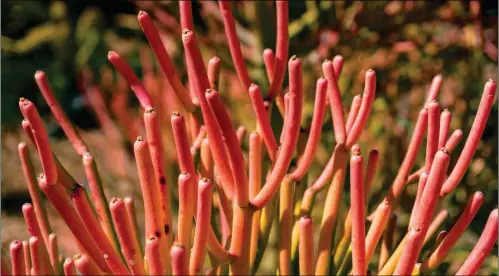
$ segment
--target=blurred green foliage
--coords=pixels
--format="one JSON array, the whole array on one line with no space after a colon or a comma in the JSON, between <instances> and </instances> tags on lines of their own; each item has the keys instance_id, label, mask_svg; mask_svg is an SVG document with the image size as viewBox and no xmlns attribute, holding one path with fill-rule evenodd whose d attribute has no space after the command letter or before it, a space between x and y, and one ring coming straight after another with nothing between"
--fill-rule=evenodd
<instances>
[{"instance_id":1,"label":"blurred green foliage","mask_svg":"<svg viewBox=\"0 0 499 276\"><path fill-rule=\"evenodd\" d=\"M307 127L312 115L315 80L320 76L322 60L340 54L346 59L340 80L343 102L347 112L353 96L362 92L364 73L369 68L375 69L377 74L376 98L368 126L360 141L365 155L373 146L380 150L380 167L372 188L373 199L369 207L371 211L391 183L402 160L416 118L431 79L438 74L443 74L444 82L439 100L443 108L449 108L453 115L451 130L461 128L467 136L474 118L484 84L489 77L497 81L497 2L491 1L474 2L468 1L347 1L290 1L290 55L295 54L304 59L306 101L303 127ZM100 71L107 62L107 51L115 50L124 55L137 73L141 76L139 50L147 43L136 20L137 10L144 9L152 14L161 30L167 35L167 47L183 79L186 80L178 22L178 4L174 1L68 1L2 1L2 125L3 131L18 128L21 118L17 105L18 98L24 96L36 102L44 115L48 110L33 80L33 73L40 68L47 72L57 96L71 119L81 127L95 127L93 116L77 88L77 77L82 69L91 69L96 82L100 81ZM495 104L473 162L456 192L446 198L443 206L449 210L452 218L444 225L447 230L452 224L453 218L463 209L468 197L476 190L484 190L486 201L471 226L469 235L474 239L481 232L490 211L497 206L497 124L498 112ZM272 0L234 3L234 15L238 23L238 32L251 77L265 90L268 85L261 57L264 48L275 48L275 12ZM205 58L216 55L222 59L224 71L233 72L233 66L215 1L195 1L193 5L196 30L203 45ZM234 82L222 80L221 89L232 110L235 120L251 129L254 123L246 98L238 96ZM320 150L308 178L313 180L323 167L334 145L330 115L326 116ZM416 186L411 183L401 199L402 224L411 210ZM470 251L472 242L462 243L454 255L464 254L460 250ZM497 264L489 264L483 272L497 274ZM441 274L453 269L450 261L436 272ZM421 153L416 164L423 164L425 156ZM451 167L459 155L454 154ZM464 142L454 151L459 153Z\"/></svg>"}]
</instances>

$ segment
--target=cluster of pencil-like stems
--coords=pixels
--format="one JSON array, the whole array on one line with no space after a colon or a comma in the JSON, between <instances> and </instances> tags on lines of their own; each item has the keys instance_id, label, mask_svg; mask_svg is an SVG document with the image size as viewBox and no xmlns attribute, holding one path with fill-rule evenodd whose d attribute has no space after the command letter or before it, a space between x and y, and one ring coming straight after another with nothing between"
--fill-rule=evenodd
<instances>
[{"instance_id":1,"label":"cluster of pencil-like stems","mask_svg":"<svg viewBox=\"0 0 499 276\"><path fill-rule=\"evenodd\" d=\"M145 239L141 238L132 198L106 200L95 162L89 150L56 100L44 72L38 71L34 77L55 118L82 159L91 199L87 194L87 189L76 182L52 152L47 132L35 105L22 97L18 105L24 117L23 129L38 153L43 171L36 180L26 143L19 143L19 153L32 202L24 205L22 209L31 238L25 242L13 241L10 248L10 263L2 254L2 273L18 275L58 274L75 275L77 270L82 274L182 275L203 273L244 275L257 272L267 245L274 217L278 214L278 271L280 275L343 274L365 275L379 240L383 237L377 272L381 275L423 273L437 269L484 202L482 193L476 192L452 228L439 234L435 248L425 260L419 259L423 245L429 241L447 216L445 209L434 216L440 199L453 191L463 177L481 138L496 92L496 82L487 81L474 123L454 169L448 170L450 156L464 134L460 129L448 136L451 114L447 109L441 112L437 98L442 80L441 75L434 78L425 103L418 116L406 154L393 183L373 214L366 236L366 208L379 157L377 149L370 150L365 168L360 146L356 144L366 126L375 96L376 74L370 68L365 74L364 94L354 97L346 119L338 83L344 60L340 55L322 63L323 76L317 80L313 115L310 127L301 127L304 92L301 59L293 55L288 61L288 2L276 0L277 22L277 50L265 49L263 57L270 87L264 98L258 85L252 84L241 51L230 2L220 1L220 8L231 55L241 84L248 93L258 126L248 137L249 151L245 153L241 146L245 138L245 128L234 129L230 114L218 91L220 60L216 57L211 59L206 69L195 35L190 1L179 1L182 35L189 84L184 86L161 40L159 33L147 12L139 12L138 20L168 81L186 113L174 112L170 121L180 170L176 190L167 182L161 124L156 103L127 62L117 52L109 52L108 59L134 92L143 110L144 137L136 137L133 147L144 207ZM80 253L60 263L56 236L51 230L39 192L40 188L72 232ZM329 161L318 177L307 187L303 180L313 162L320 139L328 104L331 111L335 145ZM418 179L418 188L407 234L394 250L393 237L397 220L393 212L406 184ZM497 239L497 208L491 214L480 239L458 274L475 274ZM350 208L343 223L337 221L347 173L350 180ZM270 113L274 101L284 120L282 131L277 141L270 120ZM321 221L314 224L311 216L316 195L327 189ZM425 165L410 176L426 133ZM172 190L178 199L178 213L174 215L171 197ZM287 94L282 94L286 67L289 75ZM338 244L334 244L334 231L341 234ZM206 271L208 258L212 267ZM318 233L318 242L314 240L314 233Z\"/></svg>"}]
</instances>

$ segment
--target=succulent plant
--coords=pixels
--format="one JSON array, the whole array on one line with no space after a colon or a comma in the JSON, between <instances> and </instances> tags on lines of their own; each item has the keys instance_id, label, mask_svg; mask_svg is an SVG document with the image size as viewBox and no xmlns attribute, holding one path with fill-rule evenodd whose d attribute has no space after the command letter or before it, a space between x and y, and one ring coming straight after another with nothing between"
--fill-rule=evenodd
<instances>
[{"instance_id":1,"label":"succulent plant","mask_svg":"<svg viewBox=\"0 0 499 276\"><path fill-rule=\"evenodd\" d=\"M75 274L151 275L220 274L246 275L257 273L267 247L274 219L278 219L278 275L343 274L364 275L375 272L368 266L373 263L379 275L428 274L440 265L483 204L484 195L477 190L450 231L441 231L428 255L421 254L449 213L438 204L459 185L472 160L484 130L496 96L496 84L492 79L486 82L475 119L462 150L454 151L465 134L459 129L449 135L451 112L442 109L436 100L442 84L442 75L435 76L417 119L405 156L391 185L372 214L368 215L369 192L379 161L379 150L371 148L365 165L358 140L365 129L376 97L376 72L372 69L365 71L364 93L354 97L346 118L339 85L344 59L339 55L322 63L323 76L316 81L314 109L310 127L302 127L304 92L303 60L295 54L289 58L290 37L288 1L276 1L277 32L275 50L265 49L263 57L269 85L267 92L252 82L236 29L230 2L220 1L219 6L232 59L239 84L249 97L257 126L248 136L248 152L240 145L246 137L244 127L235 129L232 117L219 92L220 60L215 56L205 65L193 22L191 1L179 1L180 25L188 82L184 84L162 41L160 33L147 11L138 12L138 20L169 86L167 99L178 99L179 110L171 114L171 129L180 173L176 184L168 181L162 120L165 110L151 80L139 78L123 56L112 50L107 58L120 75L121 90L111 110L120 125L130 130L126 135L132 142L144 208L145 237L140 237L132 199L113 197L109 202L104 192L96 163L89 149L58 103L44 71L36 71L35 79L52 113L82 160L89 189L76 182L52 150L47 131L35 104L24 97L18 103L24 119L21 126L38 153L43 171L36 179L26 143L19 143L18 150L32 202L23 205L22 210L31 238L27 241L12 241L9 259L2 253L2 275ZM456 275L475 275L497 240L498 212L495 208L490 215L479 240ZM40 189L71 230L80 253L61 262L57 245L57 236L52 231L41 200ZM323 133L326 110L329 105L335 143L329 161L308 188L303 181L313 163ZM397 217L395 212L406 184L418 179L418 188L407 231L396 227ZM113 122L100 94L88 75L81 75L82 89L88 92L108 136L113 136ZM134 124L134 118L123 109L124 82L129 85L139 102L144 123ZM345 184L350 188L350 208L341 222L339 215ZM320 224L312 215L316 197L326 191ZM424 141L426 132L425 165L411 174ZM275 116L284 123L278 140L272 122ZM457 163L450 169L450 156L453 152L459 156ZM379 258L374 261L374 252L382 239L382 249ZM393 250L395 231L404 237ZM144 137L134 126L144 126ZM337 243L334 238L335 232L342 235Z\"/></svg>"}]
</instances>

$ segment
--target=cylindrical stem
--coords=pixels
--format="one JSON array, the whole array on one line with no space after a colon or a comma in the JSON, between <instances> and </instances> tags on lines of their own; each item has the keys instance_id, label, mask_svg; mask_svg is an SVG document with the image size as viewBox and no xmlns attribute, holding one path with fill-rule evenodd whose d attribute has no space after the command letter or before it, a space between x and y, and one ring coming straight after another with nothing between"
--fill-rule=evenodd
<instances>
[{"instance_id":1,"label":"cylindrical stem","mask_svg":"<svg viewBox=\"0 0 499 276\"><path fill-rule=\"evenodd\" d=\"M103 275L103 274L95 264L87 255L83 254L78 254L73 257L75 266L81 274L86 275Z\"/></svg>"},{"instance_id":2,"label":"cylindrical stem","mask_svg":"<svg viewBox=\"0 0 499 276\"><path fill-rule=\"evenodd\" d=\"M147 38L158 60L160 65L168 80L180 101L187 111L193 112L196 107L191 100L176 71L156 28L148 14L144 11L140 11L138 15L138 20L141 26L143 31Z\"/></svg>"},{"instance_id":3,"label":"cylindrical stem","mask_svg":"<svg viewBox=\"0 0 499 276\"><path fill-rule=\"evenodd\" d=\"M313 232L313 225L312 218L308 216L305 216L300 219L299 225L300 223L299 238L299 263L300 275L313 275L314 263L314 255Z\"/></svg>"},{"instance_id":4,"label":"cylindrical stem","mask_svg":"<svg viewBox=\"0 0 499 276\"><path fill-rule=\"evenodd\" d=\"M423 262L421 266L421 271L428 271L436 269L445 258L448 253L454 245L458 239L463 233L471 222L481 206L484 200L484 196L482 192L476 192L470 200L468 204L456 222L452 227L445 237L438 246L433 252L428 259Z\"/></svg>"},{"instance_id":5,"label":"cylindrical stem","mask_svg":"<svg viewBox=\"0 0 499 276\"><path fill-rule=\"evenodd\" d=\"M70 258L66 258L63 265L64 275L69 276L76 276L77 274L76 269L74 263L74 261Z\"/></svg>"},{"instance_id":6,"label":"cylindrical stem","mask_svg":"<svg viewBox=\"0 0 499 276\"><path fill-rule=\"evenodd\" d=\"M253 198L251 205L257 209L263 208L272 199L285 175L291 163L294 151L295 151L298 140L303 101L302 65L301 61L298 57L294 56L290 58L289 65L289 74L290 106L289 111L286 115L288 122L285 132L286 132L286 136L282 143L271 173L268 178L265 184L258 195Z\"/></svg>"},{"instance_id":7,"label":"cylindrical stem","mask_svg":"<svg viewBox=\"0 0 499 276\"><path fill-rule=\"evenodd\" d=\"M366 72L365 79L365 85L361 106L357 115L355 121L347 138L346 143L347 148L350 148L357 141L361 134L366 124L371 110L375 95L376 85L376 74L371 68ZM333 105L330 106L333 107Z\"/></svg>"},{"instance_id":8,"label":"cylindrical stem","mask_svg":"<svg viewBox=\"0 0 499 276\"><path fill-rule=\"evenodd\" d=\"M165 275L164 270L164 265L162 264L161 251L160 247L161 247L159 239L155 236L151 236L146 240L145 251L145 257L147 260L147 266L149 275Z\"/></svg>"},{"instance_id":9,"label":"cylindrical stem","mask_svg":"<svg viewBox=\"0 0 499 276\"><path fill-rule=\"evenodd\" d=\"M225 32L229 46L230 51L238 77L241 83L245 90L247 90L251 83L243 55L241 51L241 47L240 42L237 35L235 23L232 15L231 4L233 4L229 1L219 1L219 5L221 14L223 19L224 27Z\"/></svg>"},{"instance_id":10,"label":"cylindrical stem","mask_svg":"<svg viewBox=\"0 0 499 276\"><path fill-rule=\"evenodd\" d=\"M484 229L478 241L466 260L456 274L457 275L472 275L476 274L478 270L496 243L498 234L498 209L494 209L490 214Z\"/></svg>"},{"instance_id":11,"label":"cylindrical stem","mask_svg":"<svg viewBox=\"0 0 499 276\"><path fill-rule=\"evenodd\" d=\"M438 148L440 148L444 147L448 137L448 133L450 126L452 116L448 109L445 109L445 110L441 112L440 119L439 127L440 127L439 131L438 144Z\"/></svg>"},{"instance_id":12,"label":"cylindrical stem","mask_svg":"<svg viewBox=\"0 0 499 276\"><path fill-rule=\"evenodd\" d=\"M435 155L438 150L439 137L439 133L440 125L439 127L440 119L439 121L440 110L440 106L438 102L433 101L429 104L428 111L428 130L426 151L425 162L425 167L424 165L425 171L429 172Z\"/></svg>"},{"instance_id":13,"label":"cylindrical stem","mask_svg":"<svg viewBox=\"0 0 499 276\"><path fill-rule=\"evenodd\" d=\"M333 123L335 139L337 143L345 143L347 139L345 131L345 123L343 111L343 107L341 101L341 94L338 85L338 81L335 74L334 69L333 63L329 60L325 60L322 64L322 70L324 75L328 82L327 87L327 92L330 105Z\"/></svg>"},{"instance_id":14,"label":"cylindrical stem","mask_svg":"<svg viewBox=\"0 0 499 276\"><path fill-rule=\"evenodd\" d=\"M32 236L29 240L30 249L32 265L31 275L44 275L46 272L44 265L43 255L41 251L43 246L41 243L42 240L35 236Z\"/></svg>"},{"instance_id":15,"label":"cylindrical stem","mask_svg":"<svg viewBox=\"0 0 499 276\"><path fill-rule=\"evenodd\" d=\"M25 275L25 266L24 259L23 246L21 241L17 240L14 240L10 245L10 254L12 271L12 275Z\"/></svg>"},{"instance_id":16,"label":"cylindrical stem","mask_svg":"<svg viewBox=\"0 0 499 276\"><path fill-rule=\"evenodd\" d=\"M85 189L80 184L75 184L75 186L71 192L71 196L73 203L80 218L91 235L96 245L104 255L104 257L112 272L119 275L127 275L129 272L121 260L117 252L112 245L112 244L106 235L101 225L95 215L88 199Z\"/></svg>"},{"instance_id":17,"label":"cylindrical stem","mask_svg":"<svg viewBox=\"0 0 499 276\"><path fill-rule=\"evenodd\" d=\"M305 175L309 168L314 158L315 153L320 141L323 120L326 107L326 96L328 80L321 78L317 80L316 89L316 97L314 105L314 109L310 132L309 131L309 135L306 146L301 158L299 160L296 169L290 174L290 178L296 180L300 180Z\"/></svg>"},{"instance_id":18,"label":"cylindrical stem","mask_svg":"<svg viewBox=\"0 0 499 276\"><path fill-rule=\"evenodd\" d=\"M43 269L46 269L47 273L53 274L55 270L51 265L48 248L48 243L45 243L42 237L42 233L40 227L39 228L40 223L39 223L37 215L33 206L29 202L22 205L22 210L30 236L33 237L39 237L40 241L36 242L40 244L40 253L43 259L43 262L48 265Z\"/></svg>"},{"instance_id":19,"label":"cylindrical stem","mask_svg":"<svg viewBox=\"0 0 499 276\"><path fill-rule=\"evenodd\" d=\"M286 62L288 58L289 43L288 22L289 18L288 11L288 1L276 1L277 25L276 51L275 56L274 67L270 86L269 91L267 95L267 99L272 99L276 97L280 92L282 85L285 73L286 66Z\"/></svg>"},{"instance_id":20,"label":"cylindrical stem","mask_svg":"<svg viewBox=\"0 0 499 276\"><path fill-rule=\"evenodd\" d=\"M189 256L188 252L184 246L176 244L171 247L170 252L172 267L172 271L173 275L188 275L189 273L188 264L189 266Z\"/></svg>"},{"instance_id":21,"label":"cylindrical stem","mask_svg":"<svg viewBox=\"0 0 499 276\"><path fill-rule=\"evenodd\" d=\"M132 225L128 216L125 204L123 201L117 198L113 198L109 204L112 217L116 230L120 244L120 247L128 267L133 275L145 275L146 273L144 266L144 261L140 247L139 241L132 227Z\"/></svg>"},{"instance_id":22,"label":"cylindrical stem","mask_svg":"<svg viewBox=\"0 0 499 276\"><path fill-rule=\"evenodd\" d=\"M489 80L485 85L484 89L478 110L470 132L460 156L456 164L451 173L443 185L440 193L443 197L453 191L463 177L472 159L484 130L492 107L493 106L496 93L496 84L493 80Z\"/></svg>"},{"instance_id":23,"label":"cylindrical stem","mask_svg":"<svg viewBox=\"0 0 499 276\"><path fill-rule=\"evenodd\" d=\"M261 137L258 132L251 132L249 140L249 194L250 200L257 195L260 190L261 186L262 178L262 141ZM253 215L252 228L251 233L250 256L250 267L254 266L253 265L257 250L260 225L260 211L256 211Z\"/></svg>"},{"instance_id":24,"label":"cylindrical stem","mask_svg":"<svg viewBox=\"0 0 499 276\"><path fill-rule=\"evenodd\" d=\"M203 266L206 253L207 241L207 234L210 224L211 219L212 197L212 182L208 179L204 178L199 181L198 188L198 199L196 221L196 225L193 245L189 267L189 274L198 274L201 270Z\"/></svg>"},{"instance_id":25,"label":"cylindrical stem","mask_svg":"<svg viewBox=\"0 0 499 276\"><path fill-rule=\"evenodd\" d=\"M294 192L294 188L295 184L293 180L288 177L285 177L280 186L279 215L279 264L278 266L280 275L291 275L291 240L293 220L293 210Z\"/></svg>"}]
</instances>

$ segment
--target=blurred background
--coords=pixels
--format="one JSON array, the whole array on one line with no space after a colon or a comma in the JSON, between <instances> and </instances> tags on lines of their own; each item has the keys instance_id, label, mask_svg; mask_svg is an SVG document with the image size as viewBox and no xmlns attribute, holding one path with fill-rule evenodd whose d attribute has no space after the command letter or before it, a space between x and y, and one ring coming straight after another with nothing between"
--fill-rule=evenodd
<instances>
[{"instance_id":1,"label":"blurred background","mask_svg":"<svg viewBox=\"0 0 499 276\"><path fill-rule=\"evenodd\" d=\"M141 222L143 209L131 144L142 131L140 110L136 98L114 71L107 60L107 52L112 49L124 56L145 84L157 104L162 118L163 134L170 183L174 183L178 172L169 119L173 111L181 109L149 46L136 17L139 10L149 11L161 33L163 41L183 80L187 82L180 31L178 4L174 1L2 1L1 79L2 157L1 191L2 207L2 245L28 237L21 211L22 204L30 201L17 152L17 143L27 141L20 128L21 116L17 104L19 97L26 97L36 104L45 120L55 153L70 173L85 186L86 182L80 158L74 151L51 114L34 81L34 72L39 69L47 72L57 98L74 124L78 127L97 161L108 199L114 196L134 196ZM364 154L374 147L380 151L380 164L373 184L369 212L373 211L395 176L407 147L416 118L433 76L443 74L443 84L438 101L453 114L451 130L462 128L466 138L474 118L484 84L489 78L497 81L498 38L497 1L377 1L361 2L291 1L289 9L290 56L295 54L304 60L305 105L302 126L308 127L311 120L316 79L321 75L321 62L340 53L346 61L339 82L346 113L354 96L363 92L364 72L371 67L377 72L376 98L367 127L359 141ZM480 235L490 211L497 206L497 122L497 105L494 105L475 157L457 190L446 198L441 206L451 212L442 229L448 229L463 209L472 193L479 190L485 193L485 202L475 219L436 274L451 273L457 270ZM244 126L251 132L256 126L248 96L238 82L228 48L218 5L215 1L193 1L193 12L197 35L206 61L216 55L223 61L219 90L230 110L235 126ZM275 7L273 1L253 1L232 4L238 33L251 78L266 91L268 84L262 58L263 49L275 47ZM327 111L321 142L307 181L312 182L327 162L334 146L330 116ZM50 205L46 203L51 223L60 240L61 253L67 256L75 253L76 247L70 242L71 234ZM416 183L409 183L403 194L399 211L399 232L404 234L416 191ZM479 274L497 274L497 245ZM269 250L259 273L274 273L276 261L275 251ZM348 185L345 185L343 211L349 208ZM451 167L455 163L464 143L462 141L452 156ZM421 150L414 171L424 163L424 150ZM82 80L91 80L95 89L83 89ZM40 171L39 159L32 155L36 170ZM275 130L280 131L280 118L275 117ZM277 242L274 232L270 242L270 248ZM314 208L320 216L322 208Z\"/></svg>"}]
</instances>

